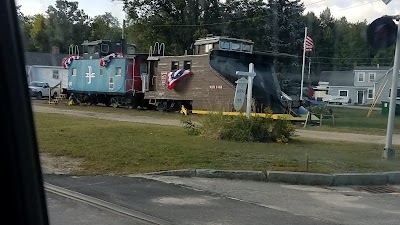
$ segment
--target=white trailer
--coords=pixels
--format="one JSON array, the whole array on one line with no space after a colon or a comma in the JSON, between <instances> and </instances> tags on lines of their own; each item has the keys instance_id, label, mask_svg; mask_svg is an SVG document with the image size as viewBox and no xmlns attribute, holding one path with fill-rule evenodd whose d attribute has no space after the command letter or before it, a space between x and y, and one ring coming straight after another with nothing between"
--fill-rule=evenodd
<instances>
[{"instance_id":1,"label":"white trailer","mask_svg":"<svg viewBox=\"0 0 400 225\"><path fill-rule=\"evenodd\" d=\"M36 65L26 66L28 83L35 81L49 83L50 87L54 87L55 86L61 82L61 88L63 89L63 93L65 93L67 89L68 85L68 70L60 66L48 66Z\"/></svg>"}]
</instances>

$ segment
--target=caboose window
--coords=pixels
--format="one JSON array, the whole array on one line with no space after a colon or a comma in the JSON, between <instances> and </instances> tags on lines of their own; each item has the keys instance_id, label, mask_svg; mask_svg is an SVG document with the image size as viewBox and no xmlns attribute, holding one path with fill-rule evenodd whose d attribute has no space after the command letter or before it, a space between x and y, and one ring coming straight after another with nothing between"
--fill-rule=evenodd
<instances>
[{"instance_id":1,"label":"caboose window","mask_svg":"<svg viewBox=\"0 0 400 225\"><path fill-rule=\"evenodd\" d=\"M171 71L175 71L179 69L179 61L172 61L171 66Z\"/></svg>"},{"instance_id":2,"label":"caboose window","mask_svg":"<svg viewBox=\"0 0 400 225\"><path fill-rule=\"evenodd\" d=\"M77 70L78 69L74 68L72 70L72 76L76 76L77 74Z\"/></svg>"},{"instance_id":3,"label":"caboose window","mask_svg":"<svg viewBox=\"0 0 400 225\"><path fill-rule=\"evenodd\" d=\"M118 76L121 76L122 75L122 71L121 67L116 67L116 73L114 73Z\"/></svg>"},{"instance_id":4,"label":"caboose window","mask_svg":"<svg viewBox=\"0 0 400 225\"><path fill-rule=\"evenodd\" d=\"M109 79L109 89L114 89L114 79L115 78L111 77Z\"/></svg>"},{"instance_id":5,"label":"caboose window","mask_svg":"<svg viewBox=\"0 0 400 225\"><path fill-rule=\"evenodd\" d=\"M184 61L184 69L187 70L191 70L191 61Z\"/></svg>"},{"instance_id":6,"label":"caboose window","mask_svg":"<svg viewBox=\"0 0 400 225\"><path fill-rule=\"evenodd\" d=\"M101 44L101 52L104 53L108 53L109 51L109 45L107 44Z\"/></svg>"}]
</instances>

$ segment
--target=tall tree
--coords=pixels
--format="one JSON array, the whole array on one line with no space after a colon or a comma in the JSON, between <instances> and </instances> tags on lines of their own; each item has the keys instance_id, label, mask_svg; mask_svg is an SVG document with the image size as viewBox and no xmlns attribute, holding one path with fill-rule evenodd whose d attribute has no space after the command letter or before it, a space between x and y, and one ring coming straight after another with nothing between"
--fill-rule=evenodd
<instances>
[{"instance_id":1,"label":"tall tree","mask_svg":"<svg viewBox=\"0 0 400 225\"><path fill-rule=\"evenodd\" d=\"M31 40L36 51L41 52L49 52L50 48L49 43L49 37L46 31L46 20L43 14L38 14L33 16L33 22L32 27L30 33Z\"/></svg>"},{"instance_id":2,"label":"tall tree","mask_svg":"<svg viewBox=\"0 0 400 225\"><path fill-rule=\"evenodd\" d=\"M90 40L106 39L115 40L121 39L122 34L122 30L119 23L118 19L108 12L104 13L106 14L95 16L90 26L91 28Z\"/></svg>"},{"instance_id":3,"label":"tall tree","mask_svg":"<svg viewBox=\"0 0 400 225\"><path fill-rule=\"evenodd\" d=\"M78 2L72 2L64 0L57 0L55 6L49 6L46 12L48 16L48 33L50 37L50 41L51 45L59 46L61 52L68 53L68 46L72 44L76 45L80 45L85 40L89 38L90 34L90 29L89 25L91 21L90 20L89 16L86 15L84 11L78 8Z\"/></svg>"},{"instance_id":4,"label":"tall tree","mask_svg":"<svg viewBox=\"0 0 400 225\"><path fill-rule=\"evenodd\" d=\"M32 22L33 24L32 17L30 16L26 16L22 13L21 8L21 6L17 6L17 14L19 22L20 30L22 37L23 44L26 51L34 51L35 49L32 42L30 37L30 33L32 28Z\"/></svg>"}]
</instances>

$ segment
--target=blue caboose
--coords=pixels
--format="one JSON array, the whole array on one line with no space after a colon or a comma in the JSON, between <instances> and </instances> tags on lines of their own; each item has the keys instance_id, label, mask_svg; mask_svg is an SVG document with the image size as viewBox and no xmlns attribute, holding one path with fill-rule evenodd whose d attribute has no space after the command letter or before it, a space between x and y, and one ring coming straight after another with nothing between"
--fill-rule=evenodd
<instances>
[{"instance_id":1,"label":"blue caboose","mask_svg":"<svg viewBox=\"0 0 400 225\"><path fill-rule=\"evenodd\" d=\"M112 105L116 107L122 105L133 106L143 98L142 85L142 80L139 74L146 74L146 60L142 60L140 56L135 55L135 45L128 44L123 41L116 42L100 40L99 41L87 42L83 43L83 56L73 55L63 61L64 66L68 68L68 92L73 93L76 98L83 102L95 104L100 103L107 105Z\"/></svg>"}]
</instances>

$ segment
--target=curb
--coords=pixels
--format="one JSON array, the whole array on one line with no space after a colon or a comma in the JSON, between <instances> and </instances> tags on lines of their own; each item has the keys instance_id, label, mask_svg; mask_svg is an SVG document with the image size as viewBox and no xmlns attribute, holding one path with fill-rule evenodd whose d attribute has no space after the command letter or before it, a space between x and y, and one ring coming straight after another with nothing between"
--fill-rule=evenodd
<instances>
[{"instance_id":1,"label":"curb","mask_svg":"<svg viewBox=\"0 0 400 225\"><path fill-rule=\"evenodd\" d=\"M195 177L218 178L244 180L261 181L279 183L307 185L336 186L361 185L389 185L400 184L400 171L376 173L348 173L326 174L316 173L298 172L276 171L265 171L267 172L259 171L235 170L225 170L203 169L184 169L182 170L178 170L164 171L152 173L147 173L147 175L175 176L184 177Z\"/></svg>"}]
</instances>

